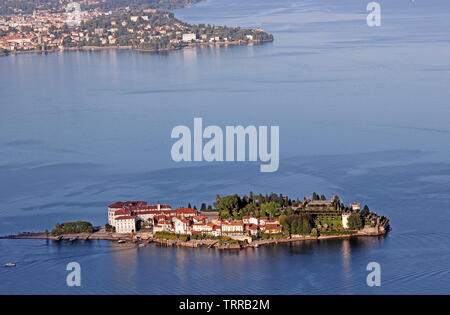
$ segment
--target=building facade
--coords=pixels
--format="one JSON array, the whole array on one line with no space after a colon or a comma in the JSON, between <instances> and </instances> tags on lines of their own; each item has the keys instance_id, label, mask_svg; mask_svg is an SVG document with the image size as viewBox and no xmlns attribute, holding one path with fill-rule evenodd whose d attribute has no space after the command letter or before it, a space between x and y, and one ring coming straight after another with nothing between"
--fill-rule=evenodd
<instances>
[{"instance_id":1,"label":"building facade","mask_svg":"<svg viewBox=\"0 0 450 315\"><path fill-rule=\"evenodd\" d=\"M134 216L122 216L115 219L116 226L116 233L124 234L128 234L136 232L136 217Z\"/></svg>"}]
</instances>

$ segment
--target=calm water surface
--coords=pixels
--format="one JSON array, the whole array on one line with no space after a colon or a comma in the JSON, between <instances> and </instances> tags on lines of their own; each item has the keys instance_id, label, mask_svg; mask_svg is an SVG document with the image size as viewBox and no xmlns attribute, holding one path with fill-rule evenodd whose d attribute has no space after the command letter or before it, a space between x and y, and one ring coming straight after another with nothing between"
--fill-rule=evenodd
<instances>
[{"instance_id":1,"label":"calm water surface","mask_svg":"<svg viewBox=\"0 0 450 315\"><path fill-rule=\"evenodd\" d=\"M212 202L216 193L278 192L301 198L313 191L340 195L348 202L359 200L370 205L372 209L391 218L393 230L387 237L339 241L309 242L230 253L222 253L205 249L176 249L153 246L145 248L129 248L99 241L55 244L44 241L0 241L0 265L15 260L19 265L13 269L0 268L0 293L183 293L204 294L413 293L450 293L450 130L448 121L450 92L450 4L446 0L383 1L383 28L373 29L365 24L367 3L354 0L280 1L258 0L210 0L196 6L175 11L176 16L189 22L260 27L275 35L275 42L259 46L183 50L166 54L146 54L131 52L76 52L63 54L10 56L0 60L0 234L49 229L57 222L81 219L104 225L106 205L117 200L134 199L167 202L176 207L190 203ZM203 117L205 125L279 125L281 129L281 162L279 172L261 175L257 164L175 164L170 157L170 132L175 125L192 125L194 117ZM82 288L72 289L65 285L66 264L73 261L82 264ZM374 260L382 265L382 287L369 289L366 284L366 265Z\"/></svg>"}]
</instances>

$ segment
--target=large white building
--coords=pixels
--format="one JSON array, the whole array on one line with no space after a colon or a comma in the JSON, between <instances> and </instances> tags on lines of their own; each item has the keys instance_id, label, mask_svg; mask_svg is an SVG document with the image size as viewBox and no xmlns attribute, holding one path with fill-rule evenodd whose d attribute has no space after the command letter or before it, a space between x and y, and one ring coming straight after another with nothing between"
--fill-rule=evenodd
<instances>
[{"instance_id":1,"label":"large white building","mask_svg":"<svg viewBox=\"0 0 450 315\"><path fill-rule=\"evenodd\" d=\"M193 224L191 227L191 234L198 234L209 235L213 236L218 237L222 235L222 230L221 226L211 223L205 224L207 223L201 223L197 224Z\"/></svg>"},{"instance_id":2,"label":"large white building","mask_svg":"<svg viewBox=\"0 0 450 315\"><path fill-rule=\"evenodd\" d=\"M175 227L171 225L175 224L174 218L178 218L182 221L177 223L176 229L181 233L178 234L187 234L187 230L189 230L189 224L192 218L197 217L199 213L196 209L181 208L174 210L168 205L156 204L158 205L149 205L144 201L129 201L125 202L117 202L108 206L108 224L116 228L116 233L127 233L136 232L138 227L149 226L154 225L154 232L159 231L174 231ZM159 222L156 224L154 217L163 216L166 222ZM128 219L123 222L125 217ZM134 223L130 222L134 219Z\"/></svg>"},{"instance_id":3,"label":"large white building","mask_svg":"<svg viewBox=\"0 0 450 315\"><path fill-rule=\"evenodd\" d=\"M136 217L134 216L122 216L115 219L116 225L116 233L127 234L136 232Z\"/></svg>"},{"instance_id":4,"label":"large white building","mask_svg":"<svg viewBox=\"0 0 450 315\"><path fill-rule=\"evenodd\" d=\"M189 234L189 232L190 220L186 219L176 218L175 217L173 221L174 229L176 234Z\"/></svg>"},{"instance_id":5,"label":"large white building","mask_svg":"<svg viewBox=\"0 0 450 315\"><path fill-rule=\"evenodd\" d=\"M136 216L136 220L147 221L151 219L156 215L165 214L169 215L174 212L171 207L167 205L163 205L159 204L155 205L149 205L144 201L128 201L124 202L117 202L112 204L108 206L108 222L111 226L116 227L116 218L123 216Z\"/></svg>"},{"instance_id":6,"label":"large white building","mask_svg":"<svg viewBox=\"0 0 450 315\"><path fill-rule=\"evenodd\" d=\"M223 222L222 227L222 233L226 234L229 233L233 234L238 233L242 234L244 231L244 223L242 222L233 222L231 223Z\"/></svg>"},{"instance_id":7,"label":"large white building","mask_svg":"<svg viewBox=\"0 0 450 315\"><path fill-rule=\"evenodd\" d=\"M204 232L209 233L207 232L212 232L214 224L206 224L200 223L198 224L193 224L192 227L192 231L195 232Z\"/></svg>"}]
</instances>

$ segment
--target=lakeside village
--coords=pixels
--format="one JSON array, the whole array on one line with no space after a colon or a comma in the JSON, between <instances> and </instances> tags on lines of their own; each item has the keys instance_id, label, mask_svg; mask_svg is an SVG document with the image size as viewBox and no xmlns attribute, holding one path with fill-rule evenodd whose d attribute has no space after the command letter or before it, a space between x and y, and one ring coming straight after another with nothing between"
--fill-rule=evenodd
<instances>
[{"instance_id":1,"label":"lakeside village","mask_svg":"<svg viewBox=\"0 0 450 315\"><path fill-rule=\"evenodd\" d=\"M185 23L175 18L173 13L156 9L145 9L137 11L123 10L106 12L97 9L83 12L80 18L81 23L77 26L70 27L68 23L68 14L64 12L53 12L49 10L35 11L31 14L20 14L0 16L0 55L31 52L40 53L71 50L128 49L153 52L174 50L186 47L232 45L247 45L273 41L273 36L260 29L244 29L237 27L218 26L201 24L195 25Z\"/></svg>"},{"instance_id":2,"label":"lakeside village","mask_svg":"<svg viewBox=\"0 0 450 315\"><path fill-rule=\"evenodd\" d=\"M344 238L360 236L378 236L386 234L389 229L389 220L373 212L366 206L362 208L359 203L353 203L347 206L336 196L329 200L314 193L311 198L307 197L302 200L292 200L285 196L276 194L266 195L255 195L251 193L247 196L232 195L223 197L217 196L214 205L202 204L200 210L195 207L173 209L168 205L157 204L151 205L144 201L115 202L107 207L108 223L103 227L94 228L89 222L77 222L57 224L53 231L35 235L23 234L13 238L46 238L56 240L98 239L115 241L121 243L139 243L141 247L150 242L173 246L198 247L204 246L222 249L237 249L269 244L290 242L302 240L312 240L334 238Z\"/></svg>"}]
</instances>

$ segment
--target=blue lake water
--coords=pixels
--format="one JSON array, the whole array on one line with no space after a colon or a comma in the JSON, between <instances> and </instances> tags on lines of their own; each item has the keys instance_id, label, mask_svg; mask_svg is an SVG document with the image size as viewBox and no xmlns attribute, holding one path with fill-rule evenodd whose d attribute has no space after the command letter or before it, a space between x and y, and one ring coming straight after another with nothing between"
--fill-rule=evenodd
<instances>
[{"instance_id":1,"label":"blue lake water","mask_svg":"<svg viewBox=\"0 0 450 315\"><path fill-rule=\"evenodd\" d=\"M18 266L13 269L0 268L0 293L117 293L270 294L347 293L358 294L403 293L450 293L450 128L448 124L450 91L450 4L446 0L382 1L382 28L369 28L366 23L366 2L353 0L296 1L292 0L210 0L195 6L174 11L177 17L188 22L260 27L275 35L275 42L256 46L213 49L189 49L163 54L149 54L123 51L87 52L0 57L0 234L49 229L57 222L81 219L103 225L106 220L106 205L117 200L137 199L183 206L189 203L212 202L217 193L278 192L300 199L314 191L341 195L347 203L356 200L369 204L372 209L391 218L393 230L387 237L354 240L310 242L229 253L221 253L210 250L175 249L162 247L128 248L100 241L55 244L44 241L0 241L0 264L17 260ZM202 117L205 125L280 125L281 161L279 172L262 174L257 164L179 164L171 161L171 129L179 124L192 126L194 117ZM66 263L77 261L82 265L82 288L76 289L66 287ZM380 263L382 270L382 287L370 289L366 284L367 264L373 261Z\"/></svg>"}]
</instances>

